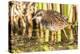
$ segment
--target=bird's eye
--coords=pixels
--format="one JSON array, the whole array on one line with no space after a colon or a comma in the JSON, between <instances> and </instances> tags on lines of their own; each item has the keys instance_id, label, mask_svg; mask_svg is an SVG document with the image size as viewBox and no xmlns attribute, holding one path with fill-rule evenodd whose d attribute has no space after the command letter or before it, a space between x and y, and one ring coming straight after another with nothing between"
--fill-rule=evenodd
<instances>
[{"instance_id":1,"label":"bird's eye","mask_svg":"<svg viewBox=\"0 0 80 54\"><path fill-rule=\"evenodd\" d=\"M42 16L42 14L38 14L37 16Z\"/></svg>"}]
</instances>

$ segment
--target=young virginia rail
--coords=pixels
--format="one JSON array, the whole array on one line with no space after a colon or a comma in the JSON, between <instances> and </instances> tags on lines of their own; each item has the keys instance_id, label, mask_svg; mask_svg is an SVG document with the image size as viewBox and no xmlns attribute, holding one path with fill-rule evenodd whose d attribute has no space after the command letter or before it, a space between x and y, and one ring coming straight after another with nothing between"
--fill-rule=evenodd
<instances>
[{"instance_id":1,"label":"young virginia rail","mask_svg":"<svg viewBox=\"0 0 80 54\"><path fill-rule=\"evenodd\" d=\"M67 18L66 16L62 15L56 11L50 10L38 10L32 19L32 20L35 19L39 22L37 23L41 23L44 27L49 29L51 31L57 31L63 29L68 25Z\"/></svg>"}]
</instances>

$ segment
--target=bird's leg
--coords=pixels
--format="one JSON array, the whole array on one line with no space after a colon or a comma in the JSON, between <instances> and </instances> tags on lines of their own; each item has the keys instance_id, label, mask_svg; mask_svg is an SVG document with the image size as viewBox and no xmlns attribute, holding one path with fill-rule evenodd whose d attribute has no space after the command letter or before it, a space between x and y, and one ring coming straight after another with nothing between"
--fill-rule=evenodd
<instances>
[{"instance_id":1,"label":"bird's leg","mask_svg":"<svg viewBox=\"0 0 80 54\"><path fill-rule=\"evenodd\" d=\"M66 33L64 29L63 30L63 31L65 35L65 36L68 40L68 35Z\"/></svg>"}]
</instances>

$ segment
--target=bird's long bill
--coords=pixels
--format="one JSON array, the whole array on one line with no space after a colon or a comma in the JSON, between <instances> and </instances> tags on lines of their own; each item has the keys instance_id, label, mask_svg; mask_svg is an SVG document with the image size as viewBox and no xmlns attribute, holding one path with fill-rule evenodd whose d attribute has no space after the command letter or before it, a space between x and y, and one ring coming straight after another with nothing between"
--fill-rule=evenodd
<instances>
[{"instance_id":1,"label":"bird's long bill","mask_svg":"<svg viewBox=\"0 0 80 54\"><path fill-rule=\"evenodd\" d=\"M36 17L35 15L32 19L32 22L35 18L36 20L36 22L39 23L41 22L41 17Z\"/></svg>"},{"instance_id":2,"label":"bird's long bill","mask_svg":"<svg viewBox=\"0 0 80 54\"><path fill-rule=\"evenodd\" d=\"M32 20L36 19L36 17L33 17Z\"/></svg>"}]
</instances>

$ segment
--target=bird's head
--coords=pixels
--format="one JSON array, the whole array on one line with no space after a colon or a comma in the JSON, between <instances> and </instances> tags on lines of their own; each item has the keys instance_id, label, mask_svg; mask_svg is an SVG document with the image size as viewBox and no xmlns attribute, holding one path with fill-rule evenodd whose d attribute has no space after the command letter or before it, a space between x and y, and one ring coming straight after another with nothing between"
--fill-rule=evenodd
<instances>
[{"instance_id":1,"label":"bird's head","mask_svg":"<svg viewBox=\"0 0 80 54\"><path fill-rule=\"evenodd\" d=\"M42 19L44 15L44 10L38 10L35 14L33 18L31 19L36 19L36 20L38 23L41 22Z\"/></svg>"}]
</instances>

